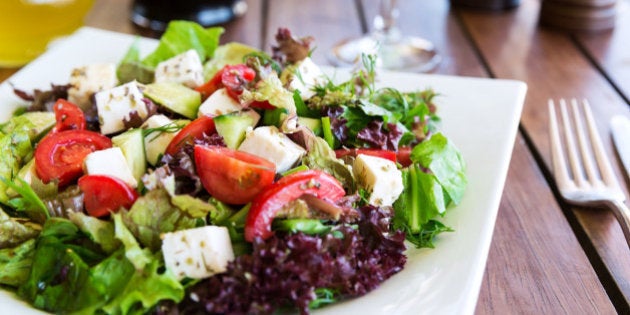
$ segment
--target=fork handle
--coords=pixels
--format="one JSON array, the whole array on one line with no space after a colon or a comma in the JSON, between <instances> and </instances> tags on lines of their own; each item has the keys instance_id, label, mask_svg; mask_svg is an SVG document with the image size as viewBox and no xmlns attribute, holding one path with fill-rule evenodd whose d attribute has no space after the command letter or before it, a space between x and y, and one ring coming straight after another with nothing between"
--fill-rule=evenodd
<instances>
[{"instance_id":1,"label":"fork handle","mask_svg":"<svg viewBox=\"0 0 630 315\"><path fill-rule=\"evenodd\" d=\"M616 217L621 227L627 242L630 247L630 210L623 201L617 200L612 200L608 202Z\"/></svg>"}]
</instances>

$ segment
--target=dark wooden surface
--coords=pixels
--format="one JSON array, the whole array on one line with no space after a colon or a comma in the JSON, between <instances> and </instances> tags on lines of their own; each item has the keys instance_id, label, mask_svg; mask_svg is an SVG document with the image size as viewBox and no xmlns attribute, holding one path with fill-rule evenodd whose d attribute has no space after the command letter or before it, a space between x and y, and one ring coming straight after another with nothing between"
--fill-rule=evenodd
<instances>
[{"instance_id":1,"label":"dark wooden surface","mask_svg":"<svg viewBox=\"0 0 630 315\"><path fill-rule=\"evenodd\" d=\"M490 11L468 10L451 7L448 0L400 0L400 27L406 34L422 36L432 41L444 58L433 73L454 75L516 79L525 81L529 87L489 254L487 266L476 309L476 314L597 314L630 313L630 252L620 229L612 214L607 210L571 208L559 200L549 170L550 163L546 99L565 97L589 98L602 134L608 135L608 121L614 113L630 116L628 99L630 92L630 0L619 0L618 21L614 30L595 34L570 34L538 26L540 0L522 0L519 7L506 11ZM327 64L325 53L339 40L360 35L372 28L372 20L377 10L377 0L249 0L249 9L244 17L225 25L226 32L221 41L237 41L268 50L278 27L289 27L296 35L313 35L316 39L315 61ZM97 0L94 8L86 20L86 25L127 33L137 33L128 20L131 0ZM0 69L0 81L12 74L16 69ZM610 137L606 137L605 142L610 154L614 153ZM617 178L624 179L620 171Z\"/></svg>"}]
</instances>

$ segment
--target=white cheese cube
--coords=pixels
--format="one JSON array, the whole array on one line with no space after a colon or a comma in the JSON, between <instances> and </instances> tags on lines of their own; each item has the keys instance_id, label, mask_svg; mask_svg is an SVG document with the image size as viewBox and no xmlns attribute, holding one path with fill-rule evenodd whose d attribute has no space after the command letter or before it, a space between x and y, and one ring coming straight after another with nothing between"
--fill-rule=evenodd
<instances>
[{"instance_id":1,"label":"white cheese cube","mask_svg":"<svg viewBox=\"0 0 630 315\"><path fill-rule=\"evenodd\" d=\"M370 192L368 203L379 206L391 206L398 198L403 191L404 187L402 179L402 173L397 167L396 163L390 160L378 157L360 154L356 158L353 164L353 173L360 186Z\"/></svg>"},{"instance_id":2,"label":"white cheese cube","mask_svg":"<svg viewBox=\"0 0 630 315\"><path fill-rule=\"evenodd\" d=\"M207 98L200 106L198 110L198 116L206 115L211 116L217 116L239 111L243 108L242 107L239 102L230 97L227 92L226 88L221 88L216 91Z\"/></svg>"},{"instance_id":3,"label":"white cheese cube","mask_svg":"<svg viewBox=\"0 0 630 315\"><path fill-rule=\"evenodd\" d=\"M192 88L196 88L204 83L203 74L203 66L198 54L194 49L192 49L159 63L156 68L155 73L155 82L170 82L179 83Z\"/></svg>"},{"instance_id":4,"label":"white cheese cube","mask_svg":"<svg viewBox=\"0 0 630 315\"><path fill-rule=\"evenodd\" d=\"M179 131L170 132L166 131L154 131L145 136L144 140L145 150L145 154L148 162L152 165L156 165L160 158L164 153L169 144ZM142 126L142 128L159 128L171 124L175 125L173 121L164 115L159 115L153 115L146 120Z\"/></svg>"},{"instance_id":5,"label":"white cheese cube","mask_svg":"<svg viewBox=\"0 0 630 315\"><path fill-rule=\"evenodd\" d=\"M83 162L85 173L89 175L106 175L118 178L133 188L137 187L137 181L134 177L132 172L122 151L119 147L113 147L103 150L95 151L87 155Z\"/></svg>"},{"instance_id":6,"label":"white cheese cube","mask_svg":"<svg viewBox=\"0 0 630 315\"><path fill-rule=\"evenodd\" d=\"M104 90L113 88L117 85L116 66L112 63L106 64L93 64L73 69L73 70L69 79L70 88L68 90L68 100L85 110L91 107L91 98L94 93Z\"/></svg>"},{"instance_id":7,"label":"white cheese cube","mask_svg":"<svg viewBox=\"0 0 630 315\"><path fill-rule=\"evenodd\" d=\"M207 278L217 273L226 272L228 262L234 260L234 255L228 231L226 227L212 226L206 226L198 228L183 230L170 233L166 233L162 235L162 250L166 268L172 272L179 280L185 277L197 279Z\"/></svg>"},{"instance_id":8,"label":"white cheese cube","mask_svg":"<svg viewBox=\"0 0 630 315\"><path fill-rule=\"evenodd\" d=\"M143 101L143 96L136 81L132 81L123 85L106 90L98 92L95 96L101 132L103 134L110 134L126 130L122 119L129 119L131 114L135 112L143 119L147 118L148 113L146 105Z\"/></svg>"},{"instance_id":9,"label":"white cheese cube","mask_svg":"<svg viewBox=\"0 0 630 315\"><path fill-rule=\"evenodd\" d=\"M275 164L277 173L281 173L290 169L306 152L303 148L291 141L286 135L281 132L274 126L263 126L255 129L247 133L245 138L239 147L238 150L262 157Z\"/></svg>"},{"instance_id":10,"label":"white cheese cube","mask_svg":"<svg viewBox=\"0 0 630 315\"><path fill-rule=\"evenodd\" d=\"M322 83L324 79L324 75L320 68L314 63L310 57L307 57L299 63L291 80L289 84L289 90L299 90L301 95L302 99L307 99L311 97L315 94L313 87Z\"/></svg>"}]
</instances>

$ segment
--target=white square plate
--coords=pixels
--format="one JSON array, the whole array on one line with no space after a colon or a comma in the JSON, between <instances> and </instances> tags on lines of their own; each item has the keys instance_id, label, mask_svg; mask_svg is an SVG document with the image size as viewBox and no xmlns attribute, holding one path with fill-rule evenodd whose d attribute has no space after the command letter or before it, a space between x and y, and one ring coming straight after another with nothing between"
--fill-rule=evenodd
<instances>
[{"instance_id":1,"label":"white square plate","mask_svg":"<svg viewBox=\"0 0 630 315\"><path fill-rule=\"evenodd\" d=\"M439 235L435 249L407 249L408 261L405 269L365 296L340 303L316 311L320 314L473 314L484 271L497 213L527 87L523 82L515 81L390 72L379 74L378 85L408 91L432 88L441 95L437 97L438 113L442 119L441 129L460 149L467 164L468 188L461 204L449 210L443 222L456 231ZM90 63L119 62L136 37L84 27L55 46L0 85L0 121L8 120L14 108L24 103L13 94L11 84L22 90L48 89L51 83L66 84L72 68ZM0 314L39 314L7 291L0 291ZM155 40L141 39L141 51L145 55L157 46Z\"/></svg>"}]
</instances>

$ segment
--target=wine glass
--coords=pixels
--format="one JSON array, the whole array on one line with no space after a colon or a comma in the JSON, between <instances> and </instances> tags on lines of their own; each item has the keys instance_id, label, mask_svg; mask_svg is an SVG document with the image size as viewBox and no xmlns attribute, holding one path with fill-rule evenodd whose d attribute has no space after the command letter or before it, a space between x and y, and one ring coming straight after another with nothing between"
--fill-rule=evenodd
<instances>
[{"instance_id":1,"label":"wine glass","mask_svg":"<svg viewBox=\"0 0 630 315\"><path fill-rule=\"evenodd\" d=\"M359 38L345 40L335 45L329 55L329 60L336 66L351 66L360 62L362 53L376 55L376 67L389 70L399 70L421 72L428 72L435 68L440 61L440 56L431 42L423 38L407 36L401 33L396 24L399 13L396 0L380 0L378 14L373 20L374 32Z\"/></svg>"}]
</instances>

